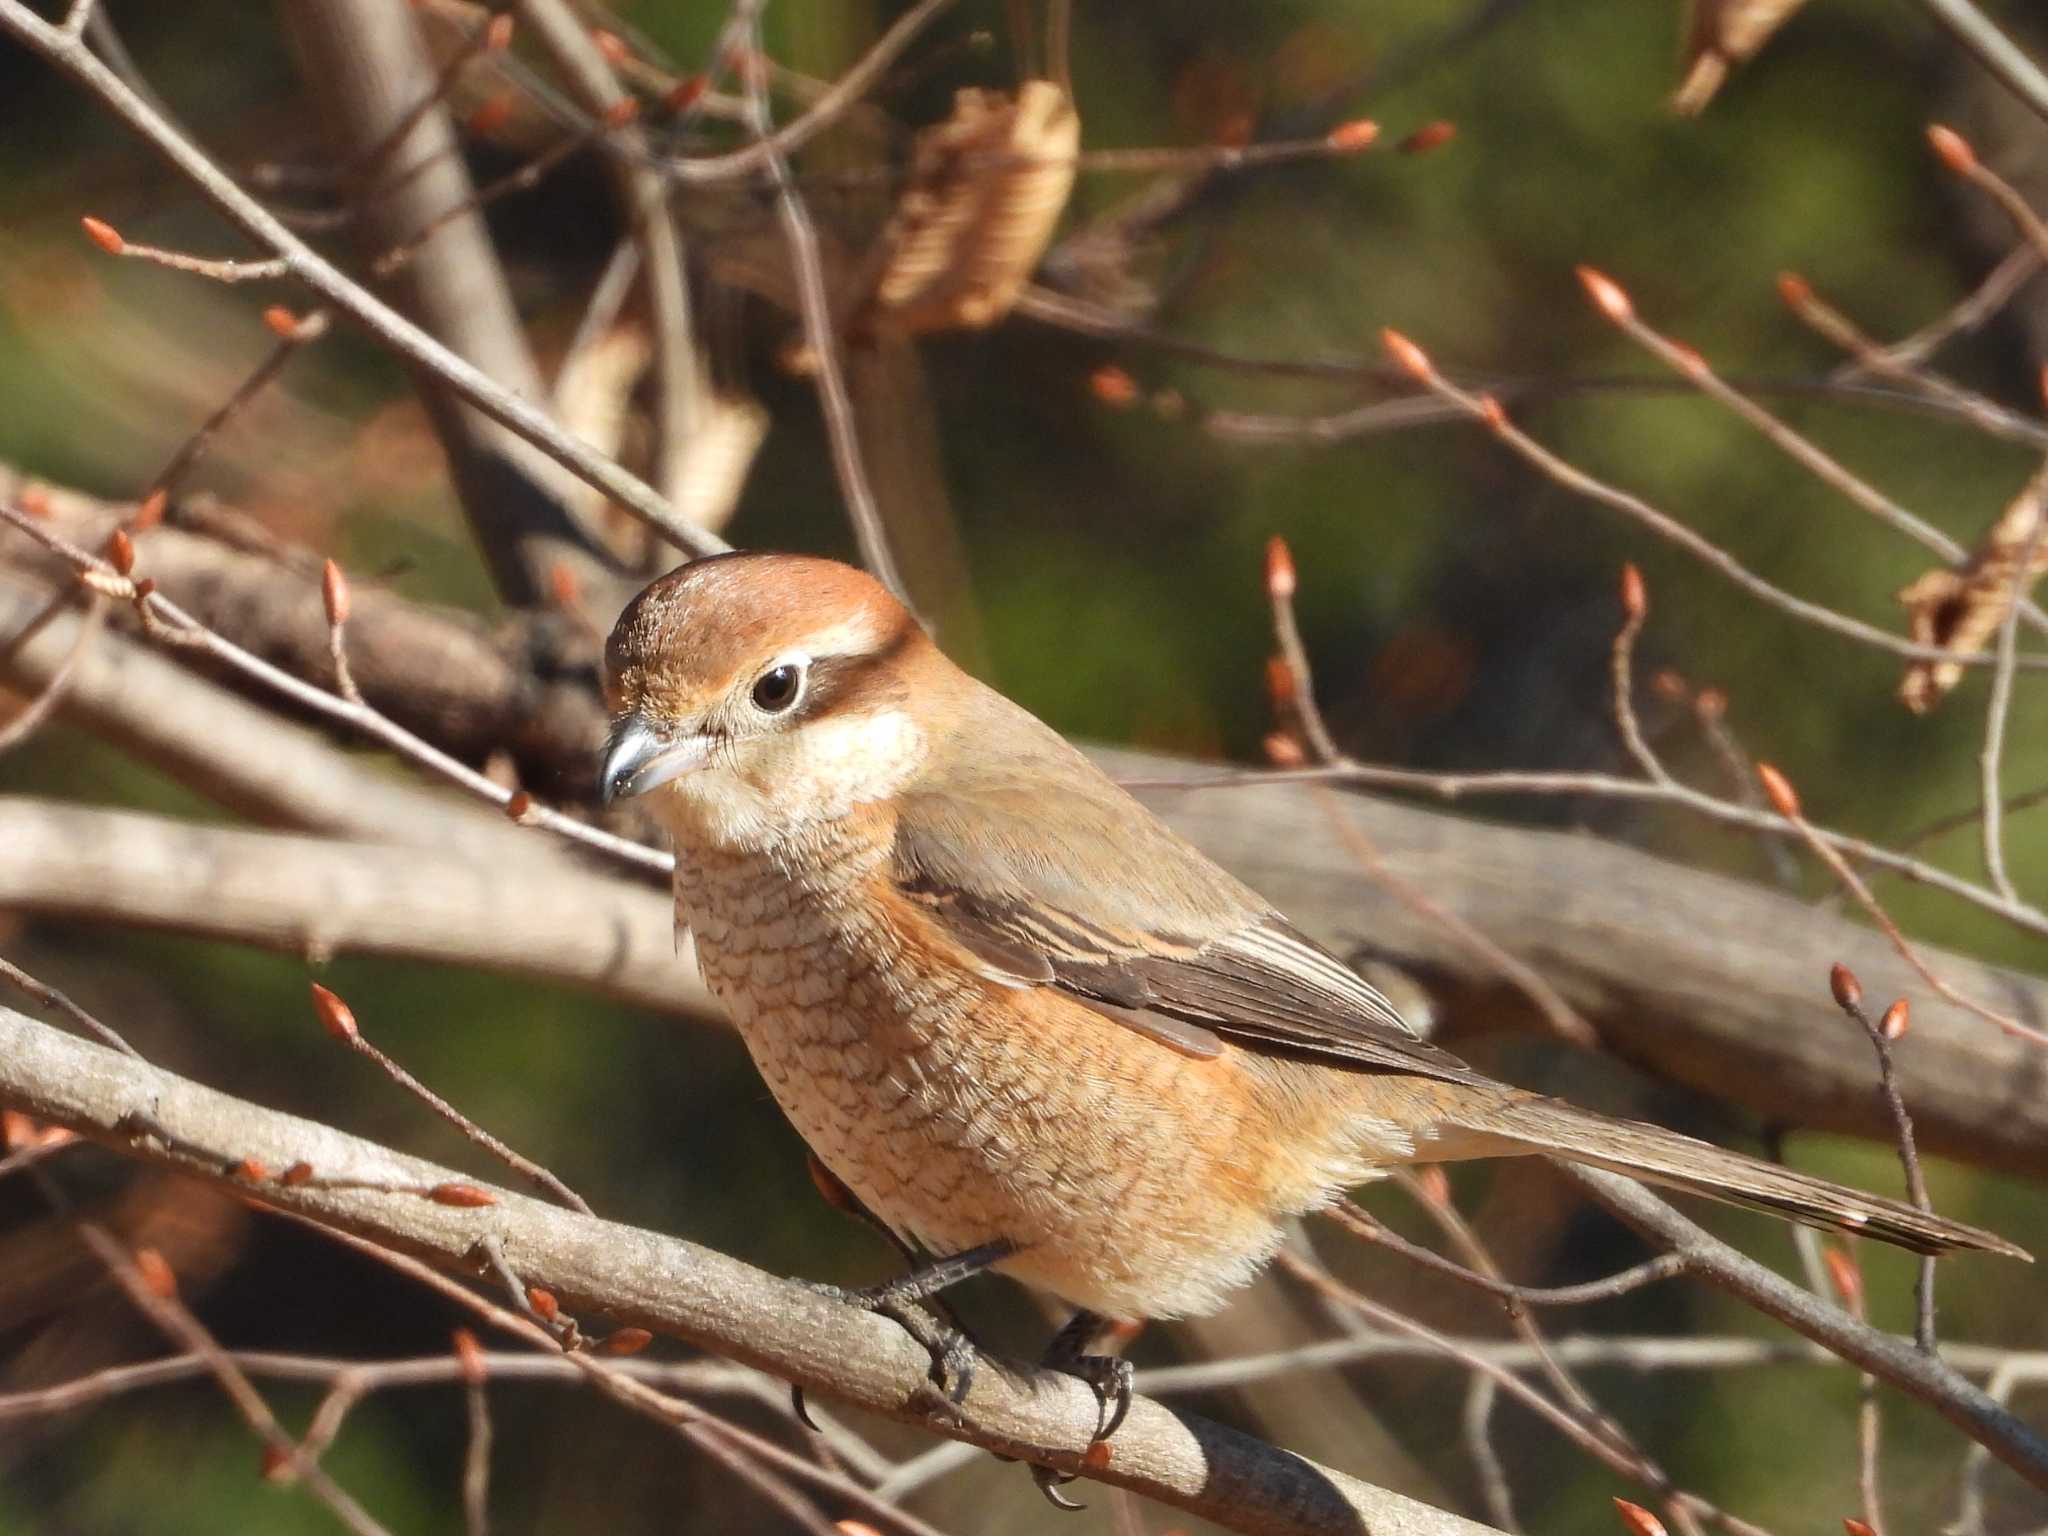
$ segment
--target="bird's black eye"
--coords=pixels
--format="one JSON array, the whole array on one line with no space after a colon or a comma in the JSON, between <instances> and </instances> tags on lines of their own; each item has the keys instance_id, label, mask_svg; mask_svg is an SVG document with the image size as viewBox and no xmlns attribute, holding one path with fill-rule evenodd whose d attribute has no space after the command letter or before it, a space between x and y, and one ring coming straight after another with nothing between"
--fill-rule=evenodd
<instances>
[{"instance_id":1,"label":"bird's black eye","mask_svg":"<svg viewBox=\"0 0 2048 1536\"><path fill-rule=\"evenodd\" d=\"M751 695L754 705L764 712L772 714L784 712L795 703L800 694L803 675L801 668L792 662L776 666L763 674L755 682Z\"/></svg>"}]
</instances>

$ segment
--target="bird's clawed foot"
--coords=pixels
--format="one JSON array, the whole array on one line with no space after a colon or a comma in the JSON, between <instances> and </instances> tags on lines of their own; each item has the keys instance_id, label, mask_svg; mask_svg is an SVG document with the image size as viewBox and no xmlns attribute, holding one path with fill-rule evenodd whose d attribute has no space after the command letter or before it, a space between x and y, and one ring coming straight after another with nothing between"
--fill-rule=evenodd
<instances>
[{"instance_id":1,"label":"bird's clawed foot","mask_svg":"<svg viewBox=\"0 0 2048 1536\"><path fill-rule=\"evenodd\" d=\"M1089 1353L1090 1347L1110 1325L1105 1318L1085 1311L1077 1313L1053 1338L1041 1362L1043 1368L1079 1378L1094 1391L1098 1405L1098 1424L1091 1442L1091 1453L1098 1448L1106 1455L1108 1442L1127 1417L1133 1396L1134 1367L1118 1356ZM1043 1465L1032 1465L1033 1481L1050 1503L1062 1510L1081 1510L1084 1506L1060 1493L1061 1486L1075 1480L1075 1476Z\"/></svg>"},{"instance_id":2,"label":"bird's clawed foot","mask_svg":"<svg viewBox=\"0 0 2048 1536\"><path fill-rule=\"evenodd\" d=\"M1127 1417L1133 1397L1134 1367L1119 1356L1089 1353L1089 1347L1111 1326L1105 1318L1085 1311L1077 1313L1052 1339L1041 1362L1043 1368L1080 1378L1097 1394L1099 1419L1094 1441L1105 1441L1111 1438Z\"/></svg>"},{"instance_id":3,"label":"bird's clawed foot","mask_svg":"<svg viewBox=\"0 0 2048 1536\"><path fill-rule=\"evenodd\" d=\"M930 1379L940 1402L956 1410L970 1390L978 1359L977 1343L956 1321L933 1315L922 1304L942 1289L983 1270L1014 1252L1014 1245L1002 1240L933 1261L895 1280L855 1290L823 1283L802 1282L810 1289L833 1300L891 1319L931 1356ZM792 1384L792 1407L799 1420L816 1430L808 1414L802 1388Z\"/></svg>"}]
</instances>

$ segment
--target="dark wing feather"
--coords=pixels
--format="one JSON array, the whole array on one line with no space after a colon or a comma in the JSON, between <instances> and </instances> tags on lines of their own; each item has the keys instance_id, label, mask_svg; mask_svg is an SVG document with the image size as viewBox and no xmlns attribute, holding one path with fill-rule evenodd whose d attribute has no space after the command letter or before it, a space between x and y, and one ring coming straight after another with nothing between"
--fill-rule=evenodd
<instances>
[{"instance_id":1,"label":"dark wing feather","mask_svg":"<svg viewBox=\"0 0 2048 1536\"><path fill-rule=\"evenodd\" d=\"M900 892L923 907L997 979L1011 986L1055 986L1120 1022L1193 1056L1215 1055L1219 1037L1253 1050L1315 1057L1370 1070L1395 1071L1459 1082L1484 1081L1460 1060L1418 1038L1382 995L1168 828L1029 716L1034 751L1000 763L979 762L969 777L900 800L893 877ZM1111 887L1100 878L1105 845L1122 849Z\"/></svg>"}]
</instances>

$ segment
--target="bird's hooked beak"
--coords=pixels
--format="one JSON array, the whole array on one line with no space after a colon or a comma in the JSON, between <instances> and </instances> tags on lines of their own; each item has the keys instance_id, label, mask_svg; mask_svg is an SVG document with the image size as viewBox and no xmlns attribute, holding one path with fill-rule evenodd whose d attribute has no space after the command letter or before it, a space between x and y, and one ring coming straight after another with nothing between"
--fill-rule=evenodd
<instances>
[{"instance_id":1,"label":"bird's hooked beak","mask_svg":"<svg viewBox=\"0 0 2048 1536\"><path fill-rule=\"evenodd\" d=\"M608 805L618 799L638 796L694 770L708 759L713 739L701 734L665 731L652 725L637 711L627 711L614 722L599 766L598 785L601 802Z\"/></svg>"}]
</instances>

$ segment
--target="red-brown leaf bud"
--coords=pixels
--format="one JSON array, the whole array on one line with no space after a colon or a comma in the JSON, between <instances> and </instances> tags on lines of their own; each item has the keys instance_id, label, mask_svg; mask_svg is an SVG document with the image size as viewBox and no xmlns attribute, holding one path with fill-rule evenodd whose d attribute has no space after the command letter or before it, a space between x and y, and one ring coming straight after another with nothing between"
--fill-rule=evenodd
<instances>
[{"instance_id":1,"label":"red-brown leaf bud","mask_svg":"<svg viewBox=\"0 0 2048 1536\"><path fill-rule=\"evenodd\" d=\"M352 1043L358 1039L360 1033L351 1009L336 993L317 983L308 983L316 1016L324 1030L334 1039L343 1043Z\"/></svg>"}]
</instances>

